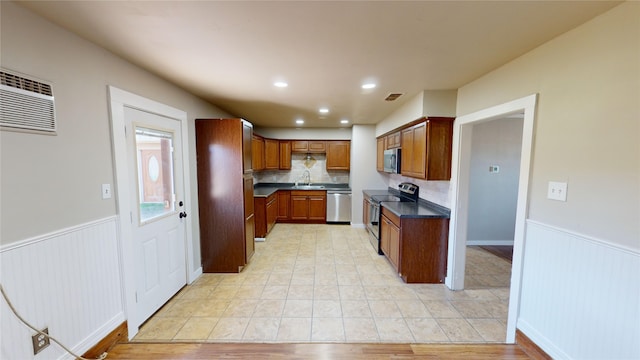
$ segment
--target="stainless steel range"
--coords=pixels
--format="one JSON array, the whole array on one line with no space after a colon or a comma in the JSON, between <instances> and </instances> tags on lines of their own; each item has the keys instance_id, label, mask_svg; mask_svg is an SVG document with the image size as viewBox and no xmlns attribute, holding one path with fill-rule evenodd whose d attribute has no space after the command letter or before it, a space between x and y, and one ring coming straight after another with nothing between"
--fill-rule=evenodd
<instances>
[{"instance_id":1,"label":"stainless steel range","mask_svg":"<svg viewBox=\"0 0 640 360\"><path fill-rule=\"evenodd\" d=\"M374 195L365 199L368 206L368 217L366 225L369 233L370 242L379 255L383 255L380 245L380 228L379 224L381 215L380 208L382 202L417 202L419 197L419 188L417 185L409 183L401 183L398 187L398 191L393 193Z\"/></svg>"}]
</instances>

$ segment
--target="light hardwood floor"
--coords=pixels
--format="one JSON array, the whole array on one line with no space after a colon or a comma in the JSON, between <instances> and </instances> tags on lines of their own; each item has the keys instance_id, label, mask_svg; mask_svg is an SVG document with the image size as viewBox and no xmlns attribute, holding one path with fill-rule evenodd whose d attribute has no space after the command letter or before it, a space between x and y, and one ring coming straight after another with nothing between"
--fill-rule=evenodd
<instances>
[{"instance_id":1,"label":"light hardwood floor","mask_svg":"<svg viewBox=\"0 0 640 360\"><path fill-rule=\"evenodd\" d=\"M442 344L414 345L410 344L252 344L246 343L224 344L200 343L128 343L117 345L109 351L108 359L155 360L170 359L174 360L189 359L305 359L352 359L356 360L395 359L443 359L452 360L485 359L489 360L504 359L518 360L523 359L530 359L524 351L517 345L483 344L460 344L456 345Z\"/></svg>"}]
</instances>

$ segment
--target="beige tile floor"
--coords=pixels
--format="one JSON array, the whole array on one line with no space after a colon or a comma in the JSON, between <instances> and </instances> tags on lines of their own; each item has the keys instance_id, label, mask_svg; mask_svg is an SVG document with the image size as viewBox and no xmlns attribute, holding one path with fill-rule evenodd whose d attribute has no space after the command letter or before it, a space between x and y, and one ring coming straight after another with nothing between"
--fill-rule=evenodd
<instances>
[{"instance_id":1,"label":"beige tile floor","mask_svg":"<svg viewBox=\"0 0 640 360\"><path fill-rule=\"evenodd\" d=\"M510 263L483 250L469 248L467 262L467 290L454 292L439 284L405 284L396 275L384 256L377 255L370 244L365 230L341 225L277 224L264 243L256 243L256 252L250 263L241 274L204 274L191 285L183 289L142 326L134 341L268 342L447 343L466 342L503 342L505 338L509 290Z\"/></svg>"}]
</instances>

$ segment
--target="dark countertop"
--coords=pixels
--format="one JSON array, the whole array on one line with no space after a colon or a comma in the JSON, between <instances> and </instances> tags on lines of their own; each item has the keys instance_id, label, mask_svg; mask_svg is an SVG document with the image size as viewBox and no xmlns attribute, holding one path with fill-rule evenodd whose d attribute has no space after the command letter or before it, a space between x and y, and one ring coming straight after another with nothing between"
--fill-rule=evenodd
<instances>
[{"instance_id":1,"label":"dark countertop","mask_svg":"<svg viewBox=\"0 0 640 360\"><path fill-rule=\"evenodd\" d=\"M348 184L319 183L313 183L312 186L324 186L324 189L305 189L295 188L295 183L261 183L254 185L254 197L267 197L279 190L318 190L322 191L329 190L351 190Z\"/></svg>"},{"instance_id":2,"label":"dark countertop","mask_svg":"<svg viewBox=\"0 0 640 360\"><path fill-rule=\"evenodd\" d=\"M412 202L381 202L381 206L387 209L401 218L450 218L450 209L445 207L423 199L419 199L418 203ZM391 188L387 190L363 190L364 197L369 197L377 195L398 195L399 191Z\"/></svg>"}]
</instances>

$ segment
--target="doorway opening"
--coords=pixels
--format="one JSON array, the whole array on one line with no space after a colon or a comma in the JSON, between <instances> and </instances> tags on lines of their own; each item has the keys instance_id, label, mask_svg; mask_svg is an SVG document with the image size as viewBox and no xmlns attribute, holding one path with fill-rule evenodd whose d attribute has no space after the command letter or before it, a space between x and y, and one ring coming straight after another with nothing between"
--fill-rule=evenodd
<instances>
[{"instance_id":1,"label":"doorway opening","mask_svg":"<svg viewBox=\"0 0 640 360\"><path fill-rule=\"evenodd\" d=\"M510 279L509 302L509 311L507 325L506 343L515 343L515 328L519 301L524 241L524 230L528 207L529 176L533 141L533 130L537 93L529 96L463 116L458 117L454 125L452 171L451 183L452 187L451 210L447 276L445 282L448 287L453 290L463 290L465 286L465 272L467 244L469 237L470 223L470 206L473 202L472 195L472 188L473 180L471 175L473 152L473 140L474 126L500 119L522 122L519 165L517 169L518 175L513 238L513 256ZM499 164L491 164L485 170L499 173Z\"/></svg>"},{"instance_id":2,"label":"doorway opening","mask_svg":"<svg viewBox=\"0 0 640 360\"><path fill-rule=\"evenodd\" d=\"M471 155L469 173L470 178L467 232L467 250L464 285L465 289L503 289L507 294L510 281L520 165L523 121L524 113L520 112L502 118L474 124L471 145Z\"/></svg>"}]
</instances>

